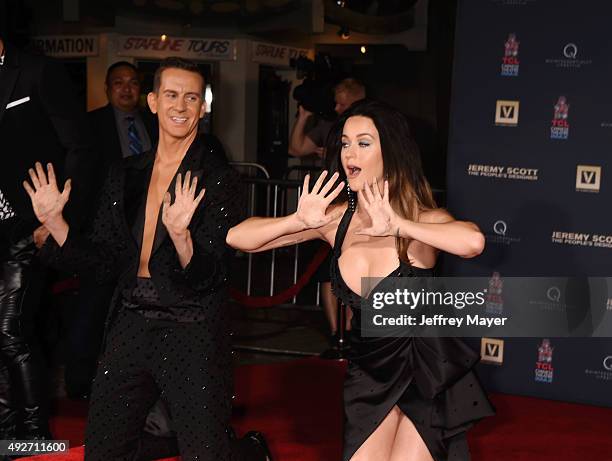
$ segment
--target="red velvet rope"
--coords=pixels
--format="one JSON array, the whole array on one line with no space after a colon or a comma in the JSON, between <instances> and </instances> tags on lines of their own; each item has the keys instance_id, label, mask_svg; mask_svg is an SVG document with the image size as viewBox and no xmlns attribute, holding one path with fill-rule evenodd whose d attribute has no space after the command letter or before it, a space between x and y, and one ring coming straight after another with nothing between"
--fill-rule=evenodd
<instances>
[{"instance_id":1,"label":"red velvet rope","mask_svg":"<svg viewBox=\"0 0 612 461\"><path fill-rule=\"evenodd\" d=\"M295 284L278 294L271 296L258 296L260 297L249 296L233 288L229 289L230 296L236 301L241 304L248 307L270 307L284 303L299 293L312 277L316 270L325 259L330 250L328 245L323 244L319 248L308 265L305 271L299 278ZM70 290L75 290L79 288L79 280L75 277L71 277L54 283L51 290L54 296Z\"/></svg>"},{"instance_id":2,"label":"red velvet rope","mask_svg":"<svg viewBox=\"0 0 612 461\"><path fill-rule=\"evenodd\" d=\"M231 287L229 291L232 298L239 303L245 306L254 308L259 307L270 307L284 303L294 296L298 294L309 281L319 266L325 259L330 250L329 245L322 244L317 251L308 265L304 273L299 278L295 284L278 294L271 296L263 296L257 297L249 296Z\"/></svg>"}]
</instances>

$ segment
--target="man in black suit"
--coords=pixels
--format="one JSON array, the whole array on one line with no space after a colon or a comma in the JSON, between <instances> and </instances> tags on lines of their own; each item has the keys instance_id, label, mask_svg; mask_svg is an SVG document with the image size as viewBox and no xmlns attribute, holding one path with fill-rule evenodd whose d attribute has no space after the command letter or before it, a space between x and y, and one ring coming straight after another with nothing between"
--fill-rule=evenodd
<instances>
[{"instance_id":1,"label":"man in black suit","mask_svg":"<svg viewBox=\"0 0 612 461\"><path fill-rule=\"evenodd\" d=\"M105 80L105 91L109 104L88 113L88 120L92 129L96 147L101 157L101 166L99 173L103 182L111 162L148 151L157 144L157 121L148 109L139 109L141 85L137 68L132 63L121 61L113 64L108 68Z\"/></svg>"},{"instance_id":2,"label":"man in black suit","mask_svg":"<svg viewBox=\"0 0 612 461\"><path fill-rule=\"evenodd\" d=\"M32 338L33 314L38 305L35 287L38 277L34 277L36 244L41 245L49 233L38 223L32 211L30 201L21 184L24 176L34 161L53 162L58 168L58 176L66 174L74 178L77 189L87 162L83 162L90 154L82 112L78 106L68 76L59 64L43 57L25 54L0 38L0 143L2 154L2 166L0 170L0 261L2 268L0 282L0 379L0 439L49 437L46 413L46 382L42 360ZM67 211L68 219L79 214L79 209L88 198L82 189L78 198Z\"/></svg>"},{"instance_id":3,"label":"man in black suit","mask_svg":"<svg viewBox=\"0 0 612 461\"><path fill-rule=\"evenodd\" d=\"M93 191L99 192L108 173L111 164L127 157L149 151L157 143L158 129L156 120L149 110L139 108L141 89L140 78L136 67L128 62L122 61L112 64L107 71L105 81L105 91L109 104L87 113L97 157L95 176L92 186ZM104 327L104 323L114 288L114 283L102 284L97 283L93 272L80 274L80 285L77 304L78 308L72 318L68 344L70 350L67 356L65 375L66 392L70 398L85 398L90 394L91 383L95 373Z\"/></svg>"},{"instance_id":4,"label":"man in black suit","mask_svg":"<svg viewBox=\"0 0 612 461\"><path fill-rule=\"evenodd\" d=\"M70 182L60 192L51 165L45 171L39 162L29 173L31 184L24 183L38 218L51 234L42 251L49 262L83 271L95 269L98 280L117 280L108 318L104 348L92 391L86 432L85 457L86 461L103 461L133 459L155 459L149 437L144 433L146 416L160 397L171 415L180 454L184 460L218 461L243 460L271 461L268 451L259 433L248 435L242 444L233 442L229 430L231 408L232 374L226 288L231 251L224 242L228 229L239 221L244 207L239 190L239 177L211 137L198 133L198 122L205 114L204 80L195 63L177 58L165 59L156 73L154 89L148 96L149 105L159 119L159 142L155 149L112 165L100 198L91 232L86 236L74 231L62 215L70 193Z\"/></svg>"}]
</instances>

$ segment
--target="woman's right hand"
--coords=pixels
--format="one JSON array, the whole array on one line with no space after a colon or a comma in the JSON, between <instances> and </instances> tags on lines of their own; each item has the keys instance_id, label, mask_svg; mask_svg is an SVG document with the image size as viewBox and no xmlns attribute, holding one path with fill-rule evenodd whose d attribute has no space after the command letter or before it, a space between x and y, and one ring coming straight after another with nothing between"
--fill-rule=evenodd
<instances>
[{"instance_id":1,"label":"woman's right hand","mask_svg":"<svg viewBox=\"0 0 612 461\"><path fill-rule=\"evenodd\" d=\"M341 216L342 212L341 209L331 213L327 213L327 209L332 201L339 195L344 186L344 181L340 182L330 194L329 192L338 178L339 174L337 172L323 185L325 179L327 175L327 171L323 171L314 185L311 191L308 190L310 175L305 175L303 189L298 203L297 210L295 214L297 218L303 225L305 229L315 229L323 226L331 222Z\"/></svg>"},{"instance_id":2,"label":"woman's right hand","mask_svg":"<svg viewBox=\"0 0 612 461\"><path fill-rule=\"evenodd\" d=\"M24 180L23 185L31 200L34 212L38 220L45 225L62 218L62 212L68 200L71 188L71 183L69 178L66 182L61 193L58 189L55 174L51 163L47 163L47 173L46 175L40 162L36 162L35 167L28 170L32 185Z\"/></svg>"}]
</instances>

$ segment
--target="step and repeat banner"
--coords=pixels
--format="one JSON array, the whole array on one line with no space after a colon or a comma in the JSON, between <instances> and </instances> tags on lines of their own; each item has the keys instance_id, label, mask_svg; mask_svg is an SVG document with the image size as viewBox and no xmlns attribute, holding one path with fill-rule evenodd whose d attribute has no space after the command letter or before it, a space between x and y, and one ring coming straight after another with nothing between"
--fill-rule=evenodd
<instances>
[{"instance_id":1,"label":"step and repeat banner","mask_svg":"<svg viewBox=\"0 0 612 461\"><path fill-rule=\"evenodd\" d=\"M612 2L556 0L462 0L458 5L448 164L448 209L458 218L476 222L488 239L484 254L470 261L447 257L443 264L445 274L464 276L486 276L490 278L488 309L503 311L503 277L612 276L612 36L608 33ZM525 395L612 406L612 338L484 338L477 345L483 358L479 374L491 390ZM541 291L540 307L564 310L564 289L552 284ZM603 309L612 310L612 285L607 296L598 301Z\"/></svg>"}]
</instances>

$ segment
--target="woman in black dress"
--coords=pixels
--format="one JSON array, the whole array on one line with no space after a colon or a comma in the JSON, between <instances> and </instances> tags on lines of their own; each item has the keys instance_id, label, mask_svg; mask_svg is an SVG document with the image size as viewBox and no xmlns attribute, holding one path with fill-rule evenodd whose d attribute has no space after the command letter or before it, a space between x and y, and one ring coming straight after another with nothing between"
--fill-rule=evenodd
<instances>
[{"instance_id":1,"label":"woman in black dress","mask_svg":"<svg viewBox=\"0 0 612 461\"><path fill-rule=\"evenodd\" d=\"M328 165L333 174L327 182L325 171L310 190L306 177L296 213L282 218L251 218L229 230L227 241L233 247L252 252L262 251L316 238L325 240L334 246L331 271L333 288L339 299L353 309L351 353L344 389L345 413L344 461L465 461L470 458L465 432L476 421L494 412L472 369L479 357L459 339L451 338L384 337L370 338L361 335L361 277L431 276L439 250L467 258L479 255L484 248L484 237L475 224L456 220L445 210L437 208L422 170L419 154L406 119L397 111L379 102L363 101L354 105L341 116L328 141Z\"/></svg>"}]
</instances>

